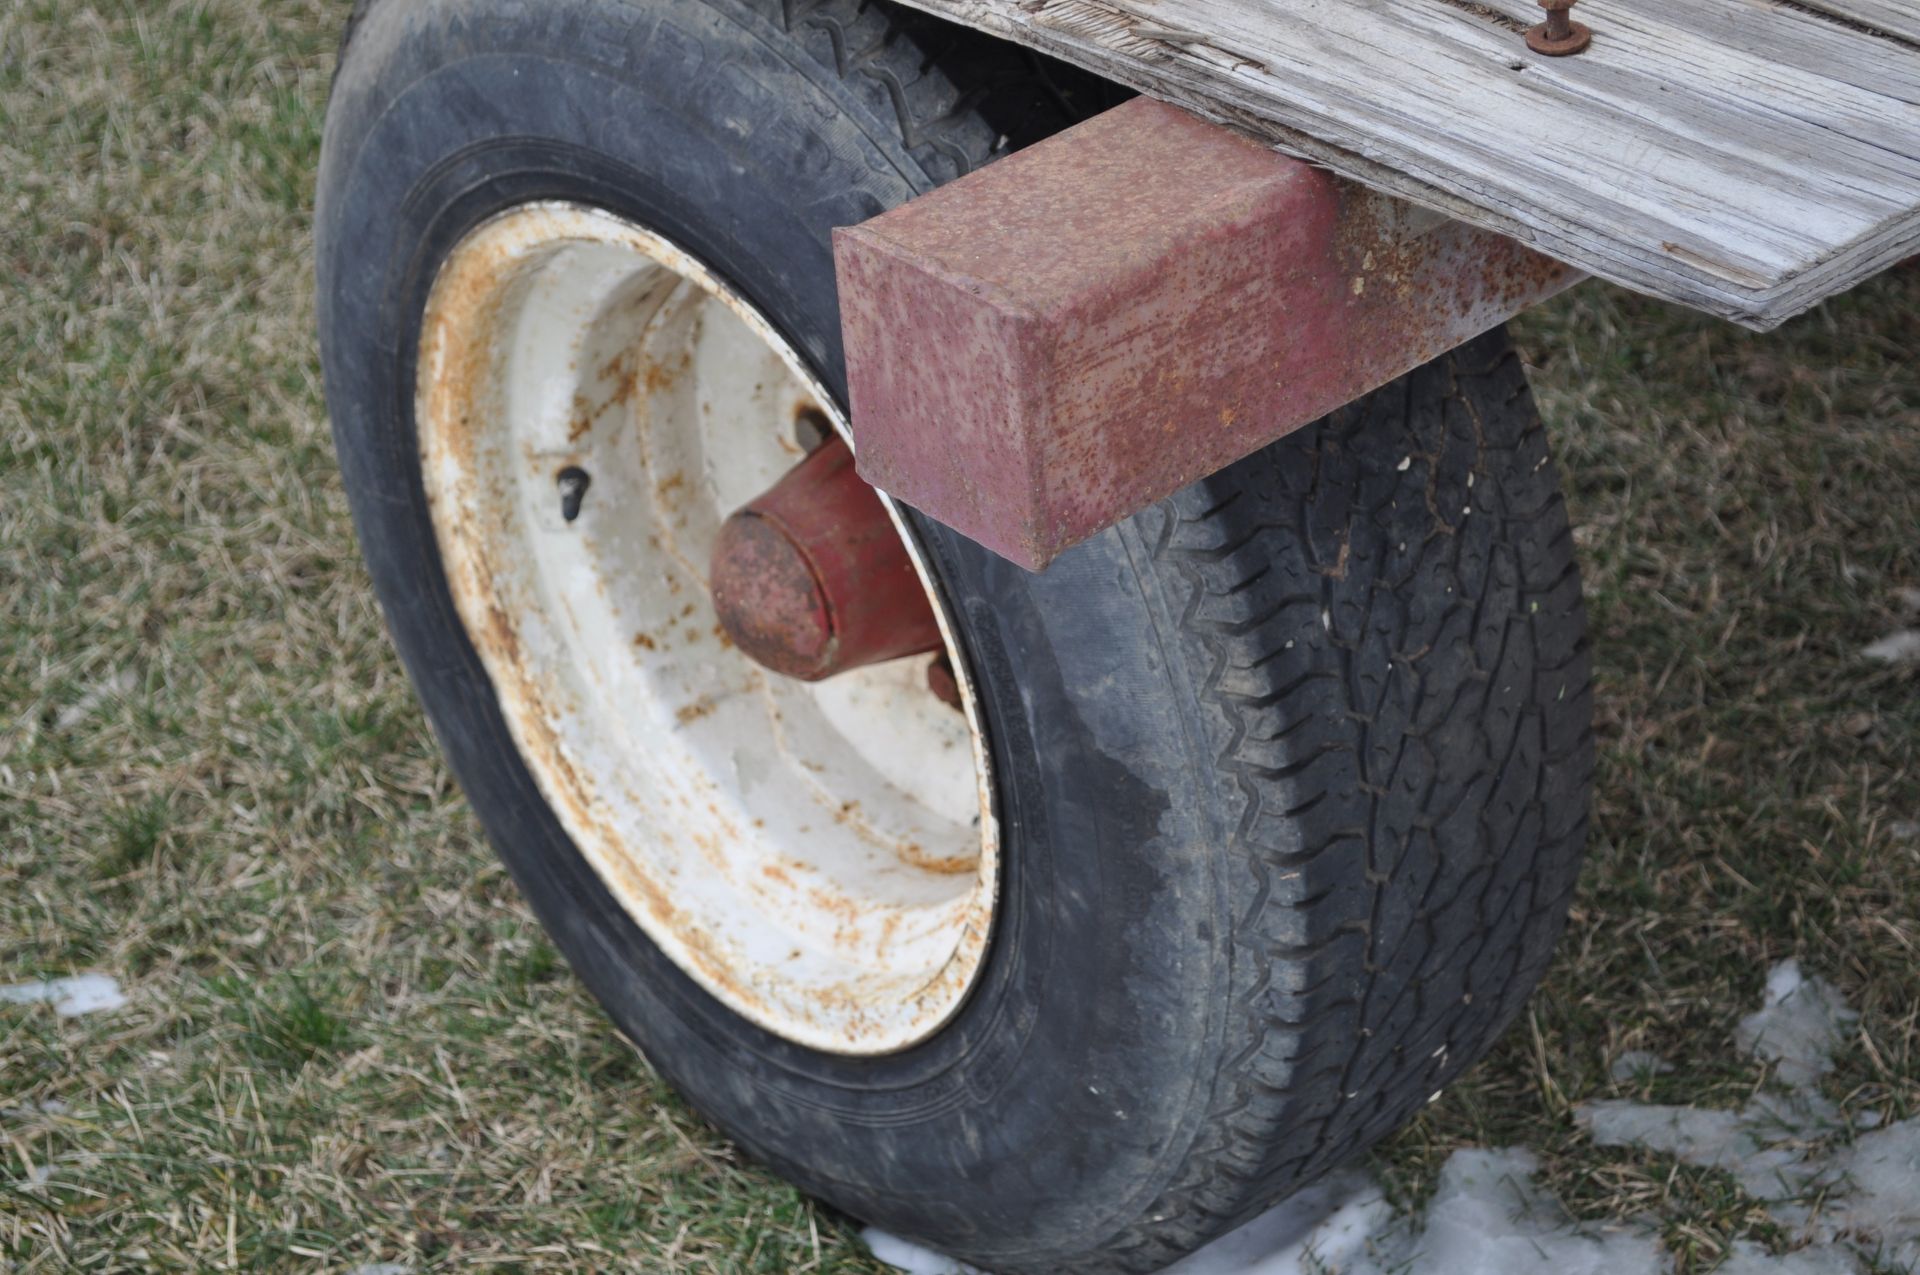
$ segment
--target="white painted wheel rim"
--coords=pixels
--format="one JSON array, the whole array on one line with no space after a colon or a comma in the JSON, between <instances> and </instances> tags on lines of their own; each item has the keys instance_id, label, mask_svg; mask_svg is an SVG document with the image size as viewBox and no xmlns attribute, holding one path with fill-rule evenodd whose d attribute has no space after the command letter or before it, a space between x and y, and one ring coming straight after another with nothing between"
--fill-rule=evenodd
<instances>
[{"instance_id":1,"label":"white painted wheel rim","mask_svg":"<svg viewBox=\"0 0 1920 1275\"><path fill-rule=\"evenodd\" d=\"M926 656L855 671L810 687L758 667L722 638L706 591L707 558L721 521L796 464L795 414L816 409L846 432L834 402L765 319L688 255L647 230L597 209L545 202L506 212L468 234L443 265L429 300L421 340L416 407L425 488L453 596L522 758L567 832L617 900L673 962L729 1008L785 1039L847 1055L895 1052L929 1037L955 1013L977 976L989 938L999 862L988 765L969 677L913 537L889 504L939 617L965 707L958 714L926 690ZM591 479L574 521L566 521L559 474L575 467Z\"/></svg>"}]
</instances>

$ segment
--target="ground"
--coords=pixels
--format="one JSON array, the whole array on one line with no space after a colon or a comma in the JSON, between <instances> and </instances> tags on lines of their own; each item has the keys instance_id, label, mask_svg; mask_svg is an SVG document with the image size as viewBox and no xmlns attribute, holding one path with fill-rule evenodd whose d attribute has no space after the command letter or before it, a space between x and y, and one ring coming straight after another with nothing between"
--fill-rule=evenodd
<instances>
[{"instance_id":1,"label":"ground","mask_svg":"<svg viewBox=\"0 0 1920 1275\"><path fill-rule=\"evenodd\" d=\"M119 979L127 1005L66 1018L46 1004L0 1004L0 1255L15 1271L507 1266L530 1270L879 1271L852 1226L744 1160L661 1086L572 981L490 854L441 761L381 630L330 454L314 347L307 230L325 89L345 0L0 1L0 789L0 984L92 972ZM1601 743L1597 835L1570 931L1543 989L1506 1041L1367 1165L1397 1203L1420 1204L1460 1147L1530 1149L1541 1188L1590 1220L1654 1213L1680 1272L1711 1271L1737 1240L1778 1248L1791 1241L1729 1173L1653 1151L1598 1147L1574 1107L1619 1096L1734 1110L1750 1100L1768 1067L1729 1043L1780 959L1831 982L1860 1015L1819 1088L1855 1124L1920 1116L1920 664L1887 637L1919 626L1920 455L1920 268L1905 267L1764 337L1592 284L1516 324L1569 486L1594 626ZM1626 1050L1654 1051L1674 1070L1609 1078Z\"/></svg>"}]
</instances>

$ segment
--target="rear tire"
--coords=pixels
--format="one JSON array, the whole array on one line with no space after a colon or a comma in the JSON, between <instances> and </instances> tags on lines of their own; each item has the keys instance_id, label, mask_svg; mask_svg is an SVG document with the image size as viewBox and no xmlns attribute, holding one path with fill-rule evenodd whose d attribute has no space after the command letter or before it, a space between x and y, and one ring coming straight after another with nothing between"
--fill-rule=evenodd
<instances>
[{"instance_id":1,"label":"rear tire","mask_svg":"<svg viewBox=\"0 0 1920 1275\"><path fill-rule=\"evenodd\" d=\"M855 1216L994 1270L1149 1271L1175 1259L1382 1138L1487 1049L1541 977L1566 913L1585 836L1592 756L1585 623L1559 484L1518 360L1497 331L1179 494L1030 575L923 519L911 523L946 600L986 718L1004 852L993 937L970 997L933 1037L892 1055L852 1057L799 1046L729 1011L652 942L595 873L532 777L451 594L423 484L414 395L423 312L440 263L473 228L528 202L562 200L602 207L681 246L748 300L842 403L845 389L829 236L1111 101L1105 89L969 32L855 0L378 0L358 16L329 111L317 221L320 321L336 443L364 550L396 642L457 776L534 909L610 1016L701 1112L785 1176Z\"/></svg>"}]
</instances>

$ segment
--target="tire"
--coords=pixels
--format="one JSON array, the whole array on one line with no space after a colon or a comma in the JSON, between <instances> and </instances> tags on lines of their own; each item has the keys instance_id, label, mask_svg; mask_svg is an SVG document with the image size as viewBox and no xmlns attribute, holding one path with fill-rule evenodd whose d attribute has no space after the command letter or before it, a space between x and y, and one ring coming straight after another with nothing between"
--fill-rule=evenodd
<instances>
[{"instance_id":1,"label":"tire","mask_svg":"<svg viewBox=\"0 0 1920 1275\"><path fill-rule=\"evenodd\" d=\"M1503 333L1494 332L1179 494L1029 575L924 519L913 526L951 607L987 722L1005 850L994 934L972 994L938 1033L900 1053L856 1058L796 1046L731 1012L665 956L601 883L532 779L451 595L425 496L412 402L422 314L438 265L466 231L529 200L581 200L659 230L752 300L843 402L845 390L829 236L1105 103L1099 92L1018 52L926 19L852 0L376 0L359 18L329 108L317 214L319 317L336 445L363 548L396 644L456 774L525 896L608 1015L698 1110L784 1176L856 1217L995 1271L1153 1271L1383 1138L1488 1048L1542 977L1574 887L1586 831L1592 748L1584 613L1558 481L1522 371Z\"/></svg>"}]
</instances>

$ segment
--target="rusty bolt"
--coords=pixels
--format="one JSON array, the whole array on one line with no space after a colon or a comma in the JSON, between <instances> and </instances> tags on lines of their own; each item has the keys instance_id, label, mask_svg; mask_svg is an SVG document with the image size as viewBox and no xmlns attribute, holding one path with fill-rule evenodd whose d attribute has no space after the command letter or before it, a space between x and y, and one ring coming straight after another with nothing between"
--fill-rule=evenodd
<instances>
[{"instance_id":1,"label":"rusty bolt","mask_svg":"<svg viewBox=\"0 0 1920 1275\"><path fill-rule=\"evenodd\" d=\"M934 696L955 709L963 709L963 700L953 668L948 656L943 652L931 662L927 670L928 688Z\"/></svg>"},{"instance_id":2,"label":"rusty bolt","mask_svg":"<svg viewBox=\"0 0 1920 1275\"><path fill-rule=\"evenodd\" d=\"M1580 53L1591 44L1592 32L1586 25L1571 21L1569 14L1577 0L1537 0L1541 7L1547 11L1547 21L1532 28L1525 34L1528 47L1535 52L1547 56L1565 56Z\"/></svg>"}]
</instances>

